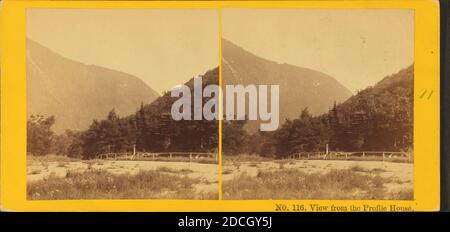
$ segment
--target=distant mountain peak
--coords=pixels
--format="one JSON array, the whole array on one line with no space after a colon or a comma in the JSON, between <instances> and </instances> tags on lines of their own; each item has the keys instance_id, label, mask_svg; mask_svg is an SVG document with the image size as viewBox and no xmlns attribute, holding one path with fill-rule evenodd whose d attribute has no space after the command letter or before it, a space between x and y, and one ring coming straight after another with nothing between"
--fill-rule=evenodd
<instances>
[{"instance_id":1,"label":"distant mountain peak","mask_svg":"<svg viewBox=\"0 0 450 232\"><path fill-rule=\"evenodd\" d=\"M250 52L226 39L222 39L222 78L223 84L240 84L247 85L251 84L260 85L279 85L280 91L280 123L284 122L286 118L296 118L306 106L312 114L317 115L327 112L334 102L342 102L352 96L351 92L334 78L324 73L310 69L284 63L282 64L260 57ZM249 123L250 131L255 131L256 123Z\"/></svg>"},{"instance_id":2,"label":"distant mountain peak","mask_svg":"<svg viewBox=\"0 0 450 232\"><path fill-rule=\"evenodd\" d=\"M160 95L138 78L126 73L95 65L89 65L69 59L36 42L31 39L27 38L26 42L27 50L27 102L28 114L54 115L56 120L54 131L60 133L67 129L76 130L82 130L87 129L94 119L103 119L111 109L115 108L118 114L127 115L135 112L142 102L149 103L155 100Z\"/></svg>"}]
</instances>

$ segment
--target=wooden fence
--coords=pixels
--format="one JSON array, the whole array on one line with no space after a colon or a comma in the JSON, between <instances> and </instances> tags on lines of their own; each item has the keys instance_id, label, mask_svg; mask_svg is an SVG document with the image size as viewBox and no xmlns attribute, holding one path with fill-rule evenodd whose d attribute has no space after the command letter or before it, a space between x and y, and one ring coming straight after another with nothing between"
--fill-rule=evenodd
<instances>
[{"instance_id":1,"label":"wooden fence","mask_svg":"<svg viewBox=\"0 0 450 232\"><path fill-rule=\"evenodd\" d=\"M292 154L287 157L289 159L319 159L340 160L344 159L346 160L351 159L364 160L373 159L373 157L380 158L383 162L393 158L402 158L407 159L408 163L413 161L413 152L401 152L379 151L365 151L351 152L347 152L341 151L343 152L301 152Z\"/></svg>"},{"instance_id":2,"label":"wooden fence","mask_svg":"<svg viewBox=\"0 0 450 232\"><path fill-rule=\"evenodd\" d=\"M155 160L159 158L165 158L172 159L176 157L182 157L189 158L189 162L201 158L213 158L217 164L218 160L218 155L215 153L190 152L136 152L134 153L108 153L100 154L96 156L97 159L118 160Z\"/></svg>"}]
</instances>

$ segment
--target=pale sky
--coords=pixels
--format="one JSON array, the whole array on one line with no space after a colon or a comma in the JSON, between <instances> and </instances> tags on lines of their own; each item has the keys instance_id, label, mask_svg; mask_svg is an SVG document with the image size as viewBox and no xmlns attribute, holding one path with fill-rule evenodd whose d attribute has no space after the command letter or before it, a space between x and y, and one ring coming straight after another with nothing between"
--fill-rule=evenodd
<instances>
[{"instance_id":1,"label":"pale sky","mask_svg":"<svg viewBox=\"0 0 450 232\"><path fill-rule=\"evenodd\" d=\"M134 75L142 79L152 88L160 93L185 82L194 76L203 74L210 69L218 66L219 60L219 33L218 12L214 9L85 9L29 9L27 13L27 36L33 40L68 58L87 64L91 64L106 67Z\"/></svg>"},{"instance_id":2,"label":"pale sky","mask_svg":"<svg viewBox=\"0 0 450 232\"><path fill-rule=\"evenodd\" d=\"M223 9L223 37L251 52L261 57L281 63L287 63L323 72L335 78L353 92L374 84L386 76L397 72L401 69L413 64L414 58L414 10L368 9L337 10L321 9Z\"/></svg>"},{"instance_id":3,"label":"pale sky","mask_svg":"<svg viewBox=\"0 0 450 232\"><path fill-rule=\"evenodd\" d=\"M217 9L200 9L28 9L27 36L37 42L68 58L88 64L98 65L132 74L142 79L152 88L160 93L186 81L218 65L219 57L219 26ZM289 9L223 9L223 37L259 56L281 63L287 63L320 71L332 76L353 92L374 84L385 76L395 73L414 62L414 10L391 10L381 9L359 10Z\"/></svg>"}]
</instances>

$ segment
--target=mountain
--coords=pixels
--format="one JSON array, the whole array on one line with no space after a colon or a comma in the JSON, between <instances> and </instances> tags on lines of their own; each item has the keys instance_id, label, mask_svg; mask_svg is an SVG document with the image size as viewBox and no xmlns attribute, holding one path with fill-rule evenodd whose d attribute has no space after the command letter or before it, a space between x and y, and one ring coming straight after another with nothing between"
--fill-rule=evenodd
<instances>
[{"instance_id":1,"label":"mountain","mask_svg":"<svg viewBox=\"0 0 450 232\"><path fill-rule=\"evenodd\" d=\"M121 115L126 115L135 113L141 103L149 103L157 98L158 94L140 79L134 76L121 72L94 65L87 65L64 57L30 39L27 39L27 54L26 58L27 72L27 102L28 116L35 114L54 115L56 120L54 131L58 133L64 132L66 129L79 130L87 129L94 119L103 119L111 109L115 108L116 112Z\"/></svg>"},{"instance_id":2,"label":"mountain","mask_svg":"<svg viewBox=\"0 0 450 232\"><path fill-rule=\"evenodd\" d=\"M374 113L388 109L411 107L410 111L412 112L414 83L414 66L412 65L392 75L385 77L373 86L368 87L350 98L337 107L338 109L343 112L359 110L362 107L369 108Z\"/></svg>"},{"instance_id":3,"label":"mountain","mask_svg":"<svg viewBox=\"0 0 450 232\"><path fill-rule=\"evenodd\" d=\"M384 78L372 87L368 87L350 98L341 104L334 107L326 117L336 118L331 121L340 123L338 127L335 126L337 137L337 146L341 146L342 150L358 149L373 150L391 150L395 151L404 150L409 150L413 148L413 132L414 78L414 66L412 65L394 74Z\"/></svg>"},{"instance_id":4,"label":"mountain","mask_svg":"<svg viewBox=\"0 0 450 232\"><path fill-rule=\"evenodd\" d=\"M270 85L279 85L280 125L288 118L297 118L306 106L312 114L317 115L327 112L334 102L342 102L349 98L352 94L349 90L332 77L326 74L313 70L288 64L281 64L265 59L259 57L249 52L227 40L223 38L222 43L222 80L224 85L229 84L240 84L247 85L252 84L259 85L263 84ZM260 123L248 122L246 126L249 132L255 132L258 128Z\"/></svg>"},{"instance_id":5,"label":"mountain","mask_svg":"<svg viewBox=\"0 0 450 232\"><path fill-rule=\"evenodd\" d=\"M143 105L143 109L147 113L158 115L165 114L170 114L171 112L172 104L180 98L176 97L171 97L171 92L167 90L163 95L152 102L148 104ZM202 75L200 75L202 82L202 89L209 85L218 85L219 75L219 69L220 68L216 67L207 71ZM191 78L183 84L190 88L191 94L191 100L192 98L191 104L192 110L191 108L192 115L194 110L194 78ZM203 97L203 104L211 98ZM202 107L201 105L196 107Z\"/></svg>"},{"instance_id":6,"label":"mountain","mask_svg":"<svg viewBox=\"0 0 450 232\"><path fill-rule=\"evenodd\" d=\"M139 109L133 114L123 117L118 117L113 110L110 112L107 118L102 120L93 122L88 130L84 131L80 137L83 141L81 145L82 154L87 158L91 158L96 154L109 151L116 152L132 151L134 148L138 151L151 151L155 152L168 151L172 151L212 152L217 150L218 136L218 122L214 120L183 120L177 121L172 119L171 110L173 103L179 99L171 96L171 92L167 92L149 104L142 104ZM202 77L202 81L203 87L210 84L218 84L218 67L206 72ZM184 84L189 87L193 98L194 80L191 79ZM203 98L203 106L210 98ZM194 105L191 104L191 112L194 112Z\"/></svg>"},{"instance_id":7,"label":"mountain","mask_svg":"<svg viewBox=\"0 0 450 232\"><path fill-rule=\"evenodd\" d=\"M268 146L261 145L255 150L262 154L272 151L280 157L299 152L323 151L327 148L332 151L412 151L413 147L414 89L414 67L412 65L394 74L386 77L375 85L366 88L342 103L333 105L329 112L321 115L314 117L305 110L300 117L286 122L274 133L268 135L269 141ZM260 139L251 144L264 144L265 139Z\"/></svg>"}]
</instances>

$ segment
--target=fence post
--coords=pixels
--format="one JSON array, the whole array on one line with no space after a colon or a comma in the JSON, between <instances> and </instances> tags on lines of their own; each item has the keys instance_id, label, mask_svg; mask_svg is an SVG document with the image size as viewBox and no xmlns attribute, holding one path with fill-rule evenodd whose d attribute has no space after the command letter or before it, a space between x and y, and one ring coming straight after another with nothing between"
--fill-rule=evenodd
<instances>
[{"instance_id":1,"label":"fence post","mask_svg":"<svg viewBox=\"0 0 450 232\"><path fill-rule=\"evenodd\" d=\"M363 159L365 159L365 152L363 152L362 155Z\"/></svg>"},{"instance_id":2,"label":"fence post","mask_svg":"<svg viewBox=\"0 0 450 232\"><path fill-rule=\"evenodd\" d=\"M191 162L192 158L192 153L190 151L189 156L189 162Z\"/></svg>"},{"instance_id":3,"label":"fence post","mask_svg":"<svg viewBox=\"0 0 450 232\"><path fill-rule=\"evenodd\" d=\"M385 153L383 151L382 156L382 161L386 160L385 159Z\"/></svg>"},{"instance_id":4,"label":"fence post","mask_svg":"<svg viewBox=\"0 0 450 232\"><path fill-rule=\"evenodd\" d=\"M348 153L345 153L345 159L348 159Z\"/></svg>"},{"instance_id":5,"label":"fence post","mask_svg":"<svg viewBox=\"0 0 450 232\"><path fill-rule=\"evenodd\" d=\"M169 159L172 159L172 153L169 153Z\"/></svg>"}]
</instances>

